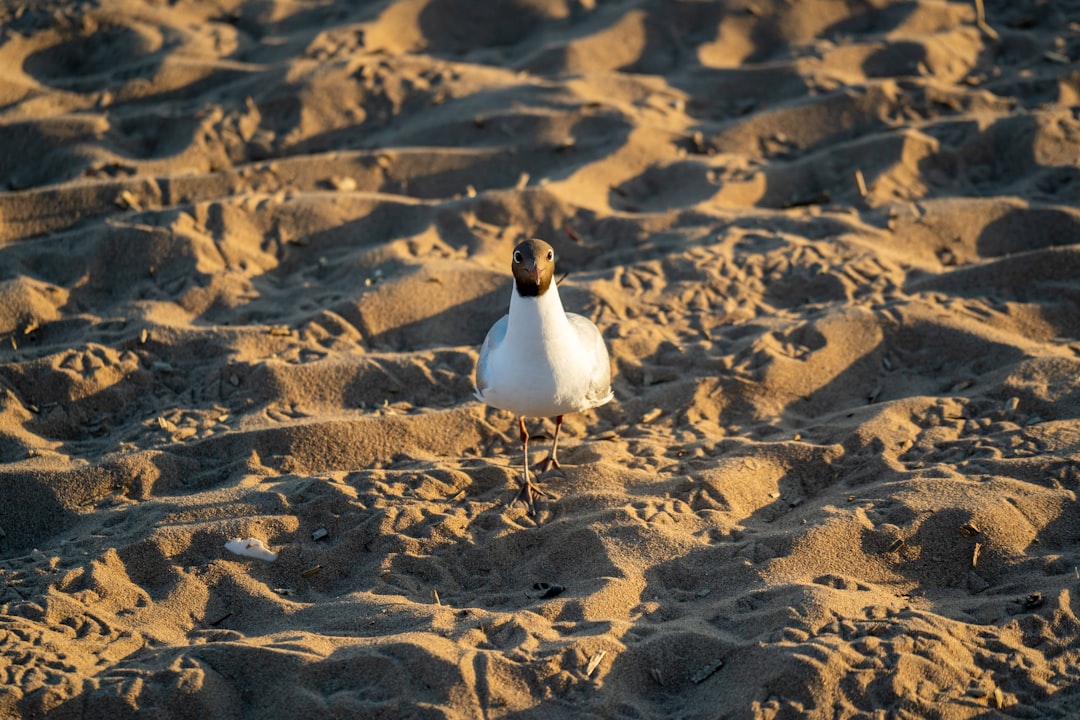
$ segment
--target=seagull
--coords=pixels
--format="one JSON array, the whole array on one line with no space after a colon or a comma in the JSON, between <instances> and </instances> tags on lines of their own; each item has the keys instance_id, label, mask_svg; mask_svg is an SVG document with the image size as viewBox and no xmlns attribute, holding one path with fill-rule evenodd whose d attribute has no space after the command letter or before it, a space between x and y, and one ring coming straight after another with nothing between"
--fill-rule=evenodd
<instances>
[{"instance_id":1,"label":"seagull","mask_svg":"<svg viewBox=\"0 0 1080 720\"><path fill-rule=\"evenodd\" d=\"M535 498L547 494L531 481L528 457L528 434L524 418L555 418L555 428L550 455L537 466L541 476L552 474L565 478L557 459L557 447L563 415L604 405L612 399L610 362L607 349L598 328L587 318L564 310L554 280L555 254L551 245L539 239L527 239L515 246L511 267L514 280L508 313L492 326L481 347L475 378L475 397L488 405L516 414L523 451L523 470L520 489L512 504L522 499L531 514L535 514Z\"/></svg>"}]
</instances>

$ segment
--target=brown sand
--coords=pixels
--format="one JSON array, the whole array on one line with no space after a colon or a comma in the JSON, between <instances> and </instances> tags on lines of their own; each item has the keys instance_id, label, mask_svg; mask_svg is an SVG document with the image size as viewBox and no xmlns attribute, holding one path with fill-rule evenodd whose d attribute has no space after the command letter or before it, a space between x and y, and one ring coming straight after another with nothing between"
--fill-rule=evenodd
<instances>
[{"instance_id":1,"label":"brown sand","mask_svg":"<svg viewBox=\"0 0 1080 720\"><path fill-rule=\"evenodd\" d=\"M988 0L983 29L970 2L472 0L27 3L3 5L0 89L0 528L0 716L67 718L438 718L1062 717L1080 707L1080 519L1075 492L1080 480L1080 4ZM478 344L509 301L509 250L524 232L557 245L566 304L598 322L612 350L616 401L566 421L562 459L570 466L535 520L511 505L519 452L513 418L470 397ZM281 554L274 564L230 554L223 543L250 535Z\"/></svg>"}]
</instances>

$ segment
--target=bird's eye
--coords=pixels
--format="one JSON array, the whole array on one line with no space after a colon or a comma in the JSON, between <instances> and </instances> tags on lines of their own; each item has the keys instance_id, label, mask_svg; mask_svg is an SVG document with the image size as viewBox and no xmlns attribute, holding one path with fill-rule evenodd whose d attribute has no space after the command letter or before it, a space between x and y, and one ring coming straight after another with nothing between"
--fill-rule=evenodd
<instances>
[{"instance_id":1,"label":"bird's eye","mask_svg":"<svg viewBox=\"0 0 1080 720\"><path fill-rule=\"evenodd\" d=\"M513 258L514 262L519 264L523 261L521 252L519 251L515 251L513 255Z\"/></svg>"},{"instance_id":2,"label":"bird's eye","mask_svg":"<svg viewBox=\"0 0 1080 720\"><path fill-rule=\"evenodd\" d=\"M549 250L547 254L547 259L548 261L552 261L554 257L554 255L553 250Z\"/></svg>"}]
</instances>

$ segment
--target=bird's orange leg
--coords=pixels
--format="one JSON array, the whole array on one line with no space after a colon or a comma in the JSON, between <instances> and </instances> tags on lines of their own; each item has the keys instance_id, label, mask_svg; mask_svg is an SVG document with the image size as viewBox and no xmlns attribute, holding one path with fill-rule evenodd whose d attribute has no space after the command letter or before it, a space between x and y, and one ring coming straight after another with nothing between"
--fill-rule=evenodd
<instances>
[{"instance_id":1,"label":"bird's orange leg","mask_svg":"<svg viewBox=\"0 0 1080 720\"><path fill-rule=\"evenodd\" d=\"M557 447L561 425L563 421L563 415L560 415L555 418L555 429L551 451L548 457L536 465L535 468L542 477L549 474L560 477L565 477L557 459Z\"/></svg>"},{"instance_id":2,"label":"bird's orange leg","mask_svg":"<svg viewBox=\"0 0 1080 720\"><path fill-rule=\"evenodd\" d=\"M524 501L531 515L535 515L535 500L539 495L548 496L544 491L531 482L528 458L528 444L529 436L525 424L524 417L518 417L520 436L523 447L523 472L520 489L513 503Z\"/></svg>"}]
</instances>

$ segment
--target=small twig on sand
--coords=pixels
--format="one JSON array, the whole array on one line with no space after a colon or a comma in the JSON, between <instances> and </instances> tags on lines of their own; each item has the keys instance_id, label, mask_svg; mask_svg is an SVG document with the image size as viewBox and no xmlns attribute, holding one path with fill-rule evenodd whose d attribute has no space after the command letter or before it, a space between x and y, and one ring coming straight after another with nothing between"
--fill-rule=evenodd
<instances>
[{"instance_id":1,"label":"small twig on sand","mask_svg":"<svg viewBox=\"0 0 1080 720\"><path fill-rule=\"evenodd\" d=\"M564 223L563 230L572 241L579 245L583 245L584 242L581 236L574 229L569 223Z\"/></svg>"},{"instance_id":2,"label":"small twig on sand","mask_svg":"<svg viewBox=\"0 0 1080 720\"><path fill-rule=\"evenodd\" d=\"M606 651L601 650L591 657L585 671L586 678L587 677L591 676L594 670L595 670L606 655Z\"/></svg>"},{"instance_id":3,"label":"small twig on sand","mask_svg":"<svg viewBox=\"0 0 1080 720\"><path fill-rule=\"evenodd\" d=\"M976 15L976 25L986 36L994 40L1000 39L1000 35L986 22L983 0L974 0Z\"/></svg>"}]
</instances>

